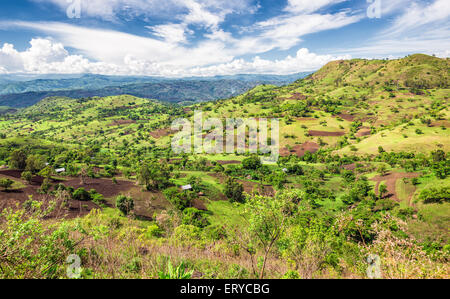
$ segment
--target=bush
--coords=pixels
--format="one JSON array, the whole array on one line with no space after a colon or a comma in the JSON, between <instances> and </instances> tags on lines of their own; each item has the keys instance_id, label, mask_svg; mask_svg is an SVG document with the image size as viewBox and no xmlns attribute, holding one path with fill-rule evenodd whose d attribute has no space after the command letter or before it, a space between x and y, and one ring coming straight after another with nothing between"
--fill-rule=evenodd
<instances>
[{"instance_id":1,"label":"bush","mask_svg":"<svg viewBox=\"0 0 450 299\"><path fill-rule=\"evenodd\" d=\"M193 192L191 191L180 191L177 187L173 187L167 189L163 192L167 200L173 204L178 210L182 211L188 207L189 207L194 196Z\"/></svg>"},{"instance_id":2,"label":"bush","mask_svg":"<svg viewBox=\"0 0 450 299\"><path fill-rule=\"evenodd\" d=\"M237 202L241 203L245 201L245 197L243 194L244 190L243 185L239 183L233 178L228 178L226 182L225 189L225 194L231 202Z\"/></svg>"},{"instance_id":3,"label":"bush","mask_svg":"<svg viewBox=\"0 0 450 299\"><path fill-rule=\"evenodd\" d=\"M198 227L191 225L184 225L184 224L175 228L173 236L176 240L183 240L188 241L201 240L202 238L201 233L201 229Z\"/></svg>"},{"instance_id":4,"label":"bush","mask_svg":"<svg viewBox=\"0 0 450 299\"><path fill-rule=\"evenodd\" d=\"M151 224L153 225L149 225L144 233L145 237L150 238L157 237L161 237L163 233L163 232L160 227L156 224Z\"/></svg>"},{"instance_id":5,"label":"bush","mask_svg":"<svg viewBox=\"0 0 450 299\"><path fill-rule=\"evenodd\" d=\"M213 225L206 227L204 230L205 236L209 239L216 241L219 240L224 239L227 237L227 233L225 228L223 227L225 226L217 225Z\"/></svg>"},{"instance_id":6,"label":"bush","mask_svg":"<svg viewBox=\"0 0 450 299\"><path fill-rule=\"evenodd\" d=\"M24 171L23 173L22 171L21 178L24 180L28 183L30 184L32 180L33 175L32 174L30 171Z\"/></svg>"},{"instance_id":7,"label":"bush","mask_svg":"<svg viewBox=\"0 0 450 299\"><path fill-rule=\"evenodd\" d=\"M300 165L296 164L295 164L287 167L287 170L288 174L297 175L303 175L304 173L303 169Z\"/></svg>"},{"instance_id":8,"label":"bush","mask_svg":"<svg viewBox=\"0 0 450 299\"><path fill-rule=\"evenodd\" d=\"M92 200L91 194L83 188L79 188L73 192L72 198L75 200L84 201L88 201Z\"/></svg>"},{"instance_id":9,"label":"bush","mask_svg":"<svg viewBox=\"0 0 450 299\"><path fill-rule=\"evenodd\" d=\"M103 195L99 193L94 189L93 189L89 191L89 194L92 201L97 204L100 205L106 202Z\"/></svg>"},{"instance_id":10,"label":"bush","mask_svg":"<svg viewBox=\"0 0 450 299\"><path fill-rule=\"evenodd\" d=\"M209 222L205 216L203 211L201 211L195 208L188 208L183 211L183 215L182 224L189 225L191 225L202 228L208 226Z\"/></svg>"},{"instance_id":11,"label":"bush","mask_svg":"<svg viewBox=\"0 0 450 299\"><path fill-rule=\"evenodd\" d=\"M6 191L11 187L14 182L11 180L7 178L5 179L1 179L0 182L0 187L4 188L5 192Z\"/></svg>"},{"instance_id":12,"label":"bush","mask_svg":"<svg viewBox=\"0 0 450 299\"><path fill-rule=\"evenodd\" d=\"M260 159L258 156L254 155L250 157L245 159L242 161L242 165L244 169L255 170L261 167L262 164Z\"/></svg>"},{"instance_id":13,"label":"bush","mask_svg":"<svg viewBox=\"0 0 450 299\"><path fill-rule=\"evenodd\" d=\"M450 201L450 187L434 188L433 186L432 188L426 189L421 192L419 198L421 200L425 203L441 203Z\"/></svg>"},{"instance_id":14,"label":"bush","mask_svg":"<svg viewBox=\"0 0 450 299\"><path fill-rule=\"evenodd\" d=\"M116 206L122 213L122 214L126 216L127 215L134 209L134 201L132 198L124 196L125 195L119 195L116 199Z\"/></svg>"}]
</instances>

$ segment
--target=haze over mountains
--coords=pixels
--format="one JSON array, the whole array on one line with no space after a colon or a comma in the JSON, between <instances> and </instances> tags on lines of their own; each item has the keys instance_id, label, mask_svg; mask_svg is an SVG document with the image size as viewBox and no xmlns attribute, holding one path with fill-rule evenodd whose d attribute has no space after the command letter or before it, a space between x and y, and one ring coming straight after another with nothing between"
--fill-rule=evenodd
<instances>
[{"instance_id":1,"label":"haze over mountains","mask_svg":"<svg viewBox=\"0 0 450 299\"><path fill-rule=\"evenodd\" d=\"M76 98L96 96L107 96L125 94L171 102L193 102L214 100L222 98L226 98L240 94L260 84L286 85L310 74L305 72L291 75L251 75L247 74L228 76L200 77L179 78L147 77L108 76L88 74L80 75L50 75L42 76L16 75L5 75L0 78L0 106L5 106L17 108L26 107L34 104L47 97L58 96Z\"/></svg>"}]
</instances>

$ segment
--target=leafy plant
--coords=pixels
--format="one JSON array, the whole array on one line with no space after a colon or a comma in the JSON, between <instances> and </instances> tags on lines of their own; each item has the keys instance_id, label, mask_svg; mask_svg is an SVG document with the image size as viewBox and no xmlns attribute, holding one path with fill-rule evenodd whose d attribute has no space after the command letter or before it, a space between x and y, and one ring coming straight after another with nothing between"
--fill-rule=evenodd
<instances>
[{"instance_id":1,"label":"leafy plant","mask_svg":"<svg viewBox=\"0 0 450 299\"><path fill-rule=\"evenodd\" d=\"M189 271L187 271L185 266L183 262L179 264L179 265L175 267L173 266L171 261L169 260L168 264L167 265L167 269L164 271L160 271L158 274L159 279L191 279L192 276L194 272L193 270Z\"/></svg>"}]
</instances>

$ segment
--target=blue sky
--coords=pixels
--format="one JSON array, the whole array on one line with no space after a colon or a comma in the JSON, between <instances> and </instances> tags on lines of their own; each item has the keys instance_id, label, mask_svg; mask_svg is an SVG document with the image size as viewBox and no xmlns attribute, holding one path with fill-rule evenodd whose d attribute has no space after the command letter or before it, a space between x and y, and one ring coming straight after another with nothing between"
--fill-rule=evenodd
<instances>
[{"instance_id":1,"label":"blue sky","mask_svg":"<svg viewBox=\"0 0 450 299\"><path fill-rule=\"evenodd\" d=\"M253 73L287 74L315 70L332 60L354 58L393 58L415 53L434 54L444 58L450 56L450 1L446 0L271 0L54 0L15 0L0 2L0 73L60 74L83 73L93 73L114 75L201 76Z\"/></svg>"}]
</instances>

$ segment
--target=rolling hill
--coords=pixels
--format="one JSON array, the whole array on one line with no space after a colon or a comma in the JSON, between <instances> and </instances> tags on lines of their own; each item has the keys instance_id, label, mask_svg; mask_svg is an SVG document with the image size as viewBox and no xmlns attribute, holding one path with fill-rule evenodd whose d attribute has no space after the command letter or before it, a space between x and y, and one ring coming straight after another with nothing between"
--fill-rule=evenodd
<instances>
[{"instance_id":1,"label":"rolling hill","mask_svg":"<svg viewBox=\"0 0 450 299\"><path fill-rule=\"evenodd\" d=\"M450 161L449 60L423 55L413 55L397 60L354 60L331 62L314 74L284 86L260 85L231 98L181 105L129 95L83 97L80 91L76 98L56 96L46 98L26 108L7 111L0 116L0 208L8 213L22 208L22 215L40 215L38 209L53 208L34 222L52 228L41 234L53 236L54 228L74 229L69 233L61 233L62 237L83 239L75 249L83 254L83 278L159 278L172 263L200 278L367 278L367 255L372 254L380 257L382 278L450 278L450 252L448 227L450 222ZM203 111L204 118L277 118L280 122L280 158L276 164L261 165L259 157L248 153L198 154L177 154L171 149L172 123L177 118L192 118L195 110ZM211 83L186 80L187 92L204 97L201 92L217 93ZM65 277L65 268L58 269L49 276L24 263L25 274L46 278ZM36 236L22 230L36 225L9 225L5 236L23 233L28 238ZM269 249L266 240L274 229L276 237ZM157 92L164 95L166 83L159 83ZM15 223L21 223L20 217L11 217ZM202 130L201 135L206 136L211 130ZM265 260L266 272L259 262Z\"/></svg>"},{"instance_id":2,"label":"rolling hill","mask_svg":"<svg viewBox=\"0 0 450 299\"><path fill-rule=\"evenodd\" d=\"M47 97L52 97L56 96L76 98L96 96L106 96L126 94L170 102L191 102L215 100L240 94L260 84L270 84L283 85L304 77L310 73L301 73L287 76L267 75L237 75L233 76L197 77L174 79L159 77L127 77L92 75L85 75L76 78L46 79L38 79L26 81L21 80L15 81L10 80L6 83L0 82L0 105L18 108L32 105Z\"/></svg>"}]
</instances>

